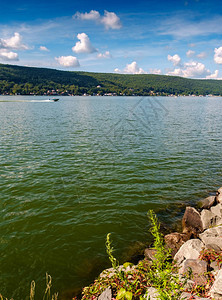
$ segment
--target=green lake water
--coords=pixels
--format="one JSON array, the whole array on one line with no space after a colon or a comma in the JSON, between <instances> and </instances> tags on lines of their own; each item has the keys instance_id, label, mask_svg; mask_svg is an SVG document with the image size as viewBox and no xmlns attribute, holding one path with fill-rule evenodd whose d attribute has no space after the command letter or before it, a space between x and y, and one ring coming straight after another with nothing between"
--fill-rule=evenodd
<instances>
[{"instance_id":1,"label":"green lake water","mask_svg":"<svg viewBox=\"0 0 222 300\"><path fill-rule=\"evenodd\" d=\"M180 218L185 205L194 205L197 201L222 185L221 169L222 153L221 149L222 135L222 98L204 97L155 97L60 97L60 102L52 103L43 100L48 97L0 96L0 235L0 292L6 297L16 300L28 299L30 282L35 279L37 299L41 299L45 284L45 273L48 272L53 278L54 291L58 291L62 299L70 299L75 290L91 282L102 269L110 266L105 251L105 242L106 234L111 232L116 257L122 262L139 242L149 242L147 211L152 208L165 225L174 226Z\"/></svg>"}]
</instances>

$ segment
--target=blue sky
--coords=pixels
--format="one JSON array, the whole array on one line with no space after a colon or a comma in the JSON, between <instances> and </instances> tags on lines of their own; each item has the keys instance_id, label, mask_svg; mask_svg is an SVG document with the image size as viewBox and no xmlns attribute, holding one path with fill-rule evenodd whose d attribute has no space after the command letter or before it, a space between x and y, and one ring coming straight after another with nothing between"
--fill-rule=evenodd
<instances>
[{"instance_id":1,"label":"blue sky","mask_svg":"<svg viewBox=\"0 0 222 300\"><path fill-rule=\"evenodd\" d=\"M222 1L197 0L157 1L150 0L126 1L112 1L106 2L99 0L89 1L85 0L79 1L57 0L49 1L20 1L12 0L1 3L0 18L0 63L13 64L27 66L46 67L64 70L70 70L100 72L111 72L133 74L149 73L175 75L191 78L209 78L218 79L222 78Z\"/></svg>"}]
</instances>

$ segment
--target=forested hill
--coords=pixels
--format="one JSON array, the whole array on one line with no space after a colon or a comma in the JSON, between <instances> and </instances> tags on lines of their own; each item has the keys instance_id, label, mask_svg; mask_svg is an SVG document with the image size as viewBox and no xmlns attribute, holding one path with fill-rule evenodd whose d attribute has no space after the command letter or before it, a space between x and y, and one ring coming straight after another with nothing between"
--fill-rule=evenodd
<instances>
[{"instance_id":1,"label":"forested hill","mask_svg":"<svg viewBox=\"0 0 222 300\"><path fill-rule=\"evenodd\" d=\"M0 64L0 94L19 94L28 95L32 94L41 95L81 95L85 94L94 95L102 95L106 94L119 95L167 95L171 94L178 95L187 95L191 94L198 95L222 95L222 80L211 80L189 79L180 77L161 75L144 74L136 75L123 74L103 73L74 72L43 68L24 67L11 65Z\"/></svg>"}]
</instances>

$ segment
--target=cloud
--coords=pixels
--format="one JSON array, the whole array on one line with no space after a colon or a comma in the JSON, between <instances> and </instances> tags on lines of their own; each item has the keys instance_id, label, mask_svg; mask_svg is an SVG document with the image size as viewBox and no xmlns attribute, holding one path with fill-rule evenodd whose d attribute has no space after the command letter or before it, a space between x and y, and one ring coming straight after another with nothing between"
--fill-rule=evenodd
<instances>
[{"instance_id":1,"label":"cloud","mask_svg":"<svg viewBox=\"0 0 222 300\"><path fill-rule=\"evenodd\" d=\"M212 75L210 70L205 67L205 65L199 62L195 62L194 61L186 63L185 63L183 67L179 68L177 68L174 70L167 73L167 75L182 76L182 77L191 78L207 78L207 76L211 76Z\"/></svg>"},{"instance_id":2,"label":"cloud","mask_svg":"<svg viewBox=\"0 0 222 300\"><path fill-rule=\"evenodd\" d=\"M39 48L42 52L43 51L49 52L49 49L48 48L44 46L40 46Z\"/></svg>"},{"instance_id":3,"label":"cloud","mask_svg":"<svg viewBox=\"0 0 222 300\"><path fill-rule=\"evenodd\" d=\"M218 64L222 64L222 47L218 47L220 48L215 48L214 51L215 55L214 53L214 62Z\"/></svg>"},{"instance_id":4,"label":"cloud","mask_svg":"<svg viewBox=\"0 0 222 300\"><path fill-rule=\"evenodd\" d=\"M186 56L189 58L193 57L195 53L196 52L192 50L188 50L186 53Z\"/></svg>"},{"instance_id":5,"label":"cloud","mask_svg":"<svg viewBox=\"0 0 222 300\"><path fill-rule=\"evenodd\" d=\"M55 59L61 66L68 67L78 67L80 66L79 62L77 58L73 56L62 56L58 57L55 57Z\"/></svg>"},{"instance_id":6,"label":"cloud","mask_svg":"<svg viewBox=\"0 0 222 300\"><path fill-rule=\"evenodd\" d=\"M83 13L77 12L73 17L78 19L85 20L94 20L99 21L101 17L99 12L94 10L92 10L88 13Z\"/></svg>"},{"instance_id":7,"label":"cloud","mask_svg":"<svg viewBox=\"0 0 222 300\"><path fill-rule=\"evenodd\" d=\"M95 10L92 10L88 13L83 13L77 12L73 17L78 19L85 20L92 20L104 25L106 29L120 29L122 26L120 19L114 12L109 12L105 10L104 12L104 16L101 16L99 12Z\"/></svg>"},{"instance_id":8,"label":"cloud","mask_svg":"<svg viewBox=\"0 0 222 300\"><path fill-rule=\"evenodd\" d=\"M96 56L99 58L112 58L112 56L109 51L104 52L106 53L100 53Z\"/></svg>"},{"instance_id":9,"label":"cloud","mask_svg":"<svg viewBox=\"0 0 222 300\"><path fill-rule=\"evenodd\" d=\"M123 71L122 71L119 69L118 68L114 69L114 72L118 73L133 74L147 74L147 72L145 72L141 67L140 69L135 61L130 64L127 64Z\"/></svg>"},{"instance_id":10,"label":"cloud","mask_svg":"<svg viewBox=\"0 0 222 300\"><path fill-rule=\"evenodd\" d=\"M101 21L105 26L106 29L120 29L122 26L120 20L120 19L114 12L110 12L106 11L104 13L104 17L102 17Z\"/></svg>"},{"instance_id":11,"label":"cloud","mask_svg":"<svg viewBox=\"0 0 222 300\"><path fill-rule=\"evenodd\" d=\"M189 38L189 39L194 36L205 36L213 34L221 34L221 30L219 25L217 24L221 24L222 20L222 16L216 16L209 19L204 18L204 19L197 21L196 18L192 18L192 15L186 17L183 13L183 15L179 15L169 18L167 18L160 23L158 30L160 35L171 35L175 37L180 39Z\"/></svg>"},{"instance_id":12,"label":"cloud","mask_svg":"<svg viewBox=\"0 0 222 300\"><path fill-rule=\"evenodd\" d=\"M180 65L181 61L181 59L179 55L177 54L173 55L175 56L168 55L167 58L168 60L172 62L174 66Z\"/></svg>"},{"instance_id":13,"label":"cloud","mask_svg":"<svg viewBox=\"0 0 222 300\"><path fill-rule=\"evenodd\" d=\"M218 79L219 70L215 70L215 72L213 74L206 76L206 79Z\"/></svg>"},{"instance_id":14,"label":"cloud","mask_svg":"<svg viewBox=\"0 0 222 300\"><path fill-rule=\"evenodd\" d=\"M162 73L161 69L151 69L149 70L151 74L155 74L158 75L162 74Z\"/></svg>"},{"instance_id":15,"label":"cloud","mask_svg":"<svg viewBox=\"0 0 222 300\"><path fill-rule=\"evenodd\" d=\"M20 34L16 32L15 31L14 36L10 37L12 38L6 39L0 39L0 48L10 49L17 50L25 50L29 49L28 46L24 45L22 42L22 38Z\"/></svg>"},{"instance_id":16,"label":"cloud","mask_svg":"<svg viewBox=\"0 0 222 300\"><path fill-rule=\"evenodd\" d=\"M87 34L83 33L79 34L78 33L77 38L81 41L78 41L74 47L72 47L73 52L80 53L90 53L97 52L97 50L93 47Z\"/></svg>"},{"instance_id":17,"label":"cloud","mask_svg":"<svg viewBox=\"0 0 222 300\"><path fill-rule=\"evenodd\" d=\"M5 49L0 49L0 58L1 60L12 61L17 61L19 60L18 55L17 53L10 51L9 51Z\"/></svg>"},{"instance_id":18,"label":"cloud","mask_svg":"<svg viewBox=\"0 0 222 300\"><path fill-rule=\"evenodd\" d=\"M202 52L196 55L196 56L201 59L203 59L207 56L206 52Z\"/></svg>"}]
</instances>

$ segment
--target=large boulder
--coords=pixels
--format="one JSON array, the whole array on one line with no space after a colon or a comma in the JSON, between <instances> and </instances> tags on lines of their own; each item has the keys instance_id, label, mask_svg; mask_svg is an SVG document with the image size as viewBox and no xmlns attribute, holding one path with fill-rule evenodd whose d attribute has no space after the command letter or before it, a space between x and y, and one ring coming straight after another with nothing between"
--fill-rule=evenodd
<instances>
[{"instance_id":1,"label":"large boulder","mask_svg":"<svg viewBox=\"0 0 222 300\"><path fill-rule=\"evenodd\" d=\"M209 245L214 244L212 245L217 245L220 249L221 251L222 249L222 226L218 226L206 230L201 234L199 236L202 241L206 246L207 244L209 249Z\"/></svg>"},{"instance_id":2,"label":"large boulder","mask_svg":"<svg viewBox=\"0 0 222 300\"><path fill-rule=\"evenodd\" d=\"M221 193L216 196L216 200L218 203L222 203L222 193Z\"/></svg>"},{"instance_id":3,"label":"large boulder","mask_svg":"<svg viewBox=\"0 0 222 300\"><path fill-rule=\"evenodd\" d=\"M213 299L217 300L221 300L222 298L222 268L218 273L216 277L213 285L210 290L210 294Z\"/></svg>"},{"instance_id":4,"label":"large boulder","mask_svg":"<svg viewBox=\"0 0 222 300\"><path fill-rule=\"evenodd\" d=\"M201 219L203 227L204 230L216 225L217 225L217 224L220 220L221 219L210 210L204 209L203 209L201 213Z\"/></svg>"},{"instance_id":5,"label":"large boulder","mask_svg":"<svg viewBox=\"0 0 222 300\"><path fill-rule=\"evenodd\" d=\"M198 259L201 251L204 246L203 242L201 240L197 239L190 239L192 240L188 240L185 244L184 243L174 257L174 258L180 266L182 262L187 259Z\"/></svg>"},{"instance_id":6,"label":"large boulder","mask_svg":"<svg viewBox=\"0 0 222 300\"><path fill-rule=\"evenodd\" d=\"M216 200L218 203L222 203L222 187L220 187L217 192Z\"/></svg>"},{"instance_id":7,"label":"large boulder","mask_svg":"<svg viewBox=\"0 0 222 300\"><path fill-rule=\"evenodd\" d=\"M220 218L222 218L222 203L218 203L220 204L215 205L217 206L211 207L210 211L214 214Z\"/></svg>"},{"instance_id":8,"label":"large boulder","mask_svg":"<svg viewBox=\"0 0 222 300\"><path fill-rule=\"evenodd\" d=\"M202 209L210 209L216 202L216 197L214 196L210 196L206 198L199 201L198 206L199 207Z\"/></svg>"},{"instance_id":9,"label":"large boulder","mask_svg":"<svg viewBox=\"0 0 222 300\"><path fill-rule=\"evenodd\" d=\"M220 187L217 192L219 193L217 194L222 194L222 187Z\"/></svg>"},{"instance_id":10,"label":"large boulder","mask_svg":"<svg viewBox=\"0 0 222 300\"><path fill-rule=\"evenodd\" d=\"M173 258L174 256L183 244L188 240L189 240L189 235L182 233L175 232L173 233L168 234L163 238L165 239L165 243L167 247L167 248L171 249L171 254Z\"/></svg>"},{"instance_id":11,"label":"large boulder","mask_svg":"<svg viewBox=\"0 0 222 300\"><path fill-rule=\"evenodd\" d=\"M189 234L192 237L197 237L202 231L203 233L203 226L199 212L194 208L190 207L186 207L186 209L183 217L182 222L183 233Z\"/></svg>"},{"instance_id":12,"label":"large boulder","mask_svg":"<svg viewBox=\"0 0 222 300\"><path fill-rule=\"evenodd\" d=\"M180 274L184 274L190 272L188 271L192 270L192 279L197 285L201 285L202 286L206 284L207 280L207 279L204 274L207 272L207 263L198 259L186 259L182 264L180 269L179 272Z\"/></svg>"}]
</instances>

